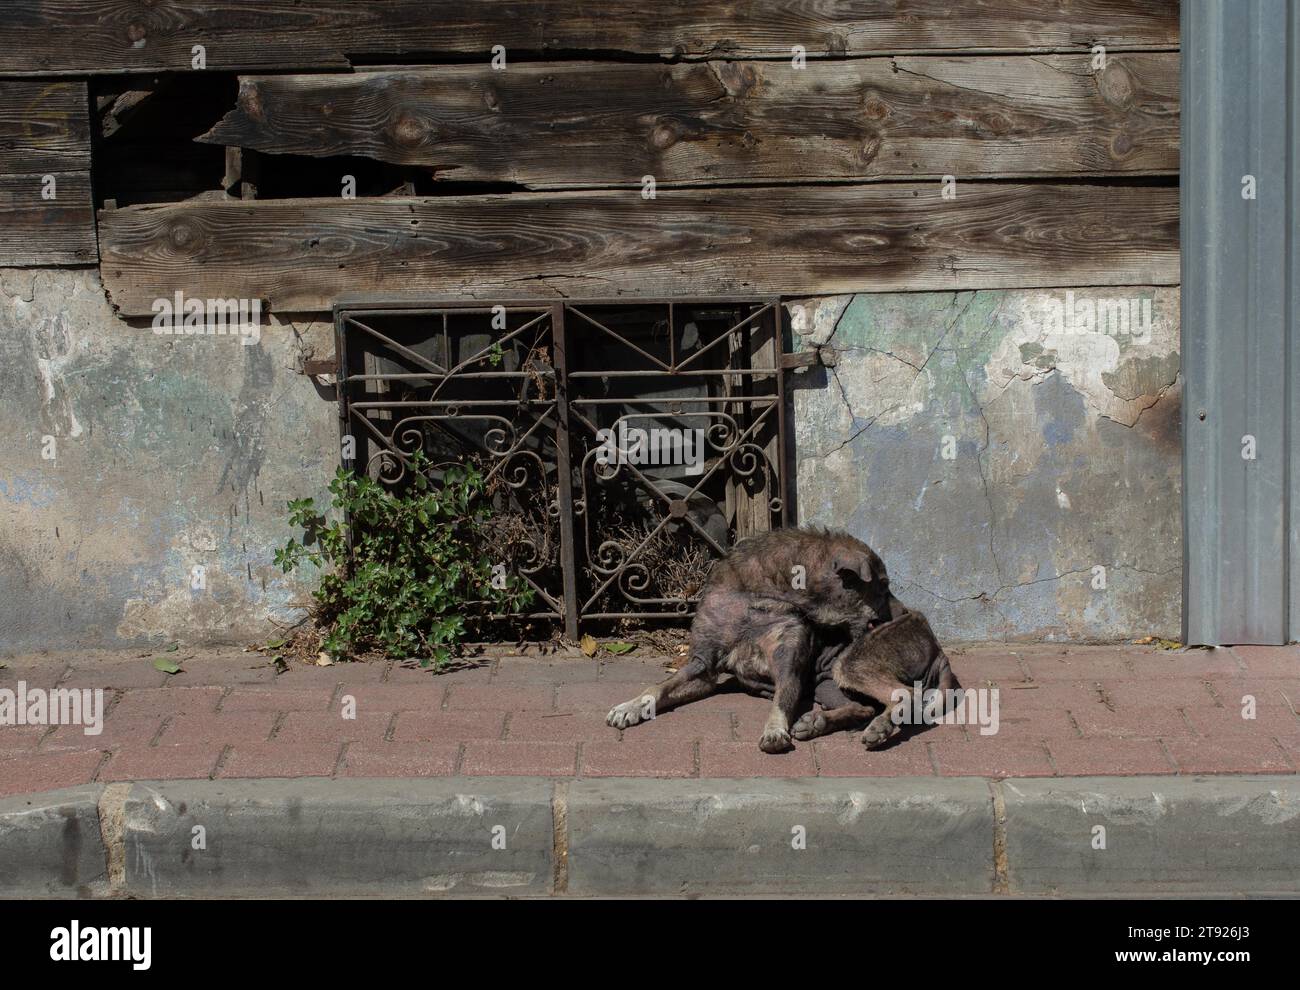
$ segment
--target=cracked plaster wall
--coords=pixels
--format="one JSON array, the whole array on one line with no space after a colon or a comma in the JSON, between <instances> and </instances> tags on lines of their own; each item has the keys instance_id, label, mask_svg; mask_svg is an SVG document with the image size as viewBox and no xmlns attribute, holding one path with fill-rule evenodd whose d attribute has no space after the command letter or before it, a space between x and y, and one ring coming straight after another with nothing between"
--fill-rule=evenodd
<instances>
[{"instance_id":1,"label":"cracked plaster wall","mask_svg":"<svg viewBox=\"0 0 1300 990\"><path fill-rule=\"evenodd\" d=\"M305 495L322 496L336 462L337 426L334 408L295 367L304 347L332 352L332 328L327 324L264 325L259 346L243 346L235 337L159 337L147 326L129 326L115 317L94 269L0 271L0 436L7 456L0 465L0 651L125 645L183 637L188 641L248 641L274 628L268 619L297 617L288 604L306 590L271 566L271 550L289 537L285 500ZM191 568L204 566L206 589L191 589ZM42 458L45 436L55 437L55 459Z\"/></svg>"},{"instance_id":2,"label":"cracked plaster wall","mask_svg":"<svg viewBox=\"0 0 1300 990\"><path fill-rule=\"evenodd\" d=\"M796 343L807 347L827 342L839 352L837 367L796 375L792 385L799 513L802 523L846 528L882 553L899 597L926 612L939 635L951 639L1111 640L1145 634L1177 637L1180 623L1181 498L1178 288L1115 287L1100 289L871 294L802 300L790 304ZM1122 301L1131 318L1127 334L1109 300ZM1105 588L1098 587L1097 564L1105 568Z\"/></svg>"},{"instance_id":3,"label":"cracked plaster wall","mask_svg":"<svg viewBox=\"0 0 1300 990\"><path fill-rule=\"evenodd\" d=\"M829 340L842 354L832 374L814 370L793 377L800 515L805 522L846 527L882 551L903 599L926 611L945 638L1109 639L1141 633L1177 634L1180 549L1177 289L1076 292L1079 299L1129 295L1152 299L1154 324L1144 343L1098 333L1052 333L1051 307L1064 293L1014 291L870 295L804 301L793 317L805 345ZM125 645L183 637L188 641L252 640L298 614L291 606L306 590L271 566L271 551L289 536L283 503L301 495L323 496L336 459L336 408L295 370L304 352L332 353L329 324L268 322L259 346L245 347L232 338L164 338L115 318L94 269L0 271L0 431L8 456L0 466L0 651ZM1107 565L1107 590L1092 590L1090 568ZM206 590L189 587L194 565L206 567ZM56 437L56 459L41 458L44 436ZM940 456L944 435L953 437L954 460Z\"/></svg>"}]
</instances>

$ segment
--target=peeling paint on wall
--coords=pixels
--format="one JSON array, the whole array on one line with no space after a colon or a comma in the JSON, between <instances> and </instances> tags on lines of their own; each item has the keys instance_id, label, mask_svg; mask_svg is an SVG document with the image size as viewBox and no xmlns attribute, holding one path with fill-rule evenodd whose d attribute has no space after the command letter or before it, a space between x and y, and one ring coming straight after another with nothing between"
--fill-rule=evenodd
<instances>
[{"instance_id":1,"label":"peeling paint on wall","mask_svg":"<svg viewBox=\"0 0 1300 990\"><path fill-rule=\"evenodd\" d=\"M1177 635L1181 562L1178 304L1177 289L1131 289L870 294L802 300L790 306L797 344L829 343L841 352L837 366L792 375L799 514L803 522L848 528L882 552L901 597L926 611L943 637L1105 640L1144 634ZM230 337L163 337L114 317L94 270L0 272L0 433L9 456L0 465L0 650L126 645L182 637L191 642L253 639L297 615L307 587L272 567L271 553L289 537L284 502L307 494L322 498L337 460L336 407L295 370L304 356L332 352L331 324L274 321L251 348ZM1138 316L1123 333L1116 300ZM41 457L45 437L55 439L56 459ZM203 567L204 588L191 587L194 567ZM1105 567L1105 588L1095 588L1097 566Z\"/></svg>"},{"instance_id":2,"label":"peeling paint on wall","mask_svg":"<svg viewBox=\"0 0 1300 990\"><path fill-rule=\"evenodd\" d=\"M300 327L264 326L260 344L244 347L235 337L164 337L115 318L94 270L40 270L21 280L6 272L0 284L0 431L8 457L0 465L0 650L115 646L182 637L189 641L248 641L301 614L290 603L304 599L306 587L272 567L271 552L288 538L286 500L307 495L322 497L337 460L336 411L296 369L303 346ZM203 567L203 589L192 588L195 567ZM53 460L41 456L53 437Z\"/></svg>"},{"instance_id":3,"label":"peeling paint on wall","mask_svg":"<svg viewBox=\"0 0 1300 990\"><path fill-rule=\"evenodd\" d=\"M927 612L940 635L958 639L1110 640L1151 633L1176 637L1179 624L1181 555L1178 291L1174 288L1109 288L1102 290L879 294L797 301L790 306L797 344L829 344L841 353L821 388L815 377L793 387L799 514L805 524L844 526L882 552L901 598Z\"/></svg>"}]
</instances>

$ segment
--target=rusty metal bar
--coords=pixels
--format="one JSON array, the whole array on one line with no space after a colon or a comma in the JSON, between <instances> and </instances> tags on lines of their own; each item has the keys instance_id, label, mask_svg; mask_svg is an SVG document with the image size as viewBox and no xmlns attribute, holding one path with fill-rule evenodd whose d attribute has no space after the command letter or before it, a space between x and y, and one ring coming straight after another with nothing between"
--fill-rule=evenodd
<instances>
[{"instance_id":1,"label":"rusty metal bar","mask_svg":"<svg viewBox=\"0 0 1300 990\"><path fill-rule=\"evenodd\" d=\"M560 516L561 545L560 552L562 570L565 637L572 642L578 640L578 601L574 539L572 487L572 465L570 448L567 343L564 304L558 303L551 308L553 354L553 366L555 370L557 425L556 441L557 449L557 481Z\"/></svg>"}]
</instances>

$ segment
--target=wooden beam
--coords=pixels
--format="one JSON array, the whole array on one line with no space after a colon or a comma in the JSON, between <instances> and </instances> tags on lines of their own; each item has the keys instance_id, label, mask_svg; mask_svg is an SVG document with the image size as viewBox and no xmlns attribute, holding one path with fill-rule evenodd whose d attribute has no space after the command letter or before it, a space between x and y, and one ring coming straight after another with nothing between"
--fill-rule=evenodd
<instances>
[{"instance_id":1,"label":"wooden beam","mask_svg":"<svg viewBox=\"0 0 1300 990\"><path fill-rule=\"evenodd\" d=\"M354 61L482 53L486 62L494 45L519 52L613 52L685 57L791 57L793 46L804 45L809 57L959 51L982 52L1080 51L1100 42L1110 50L1177 48L1179 8L1176 0L998 0L992 4L945 0L750 0L740 3L704 3L699 0L603 0L598 4L567 0L393 0L224 0L215 3L196 0L8 0L0 9L0 75L192 70L193 45L204 45L207 70L266 70L346 68Z\"/></svg>"},{"instance_id":2,"label":"wooden beam","mask_svg":"<svg viewBox=\"0 0 1300 990\"><path fill-rule=\"evenodd\" d=\"M797 70L786 61L679 64L525 63L502 73L485 66L317 75L242 77L236 109L198 140L279 154L366 156L394 164L431 167L441 179L514 182L534 188L640 185L645 174L664 184L910 178L1176 174L1179 166L1179 56L1171 53L1109 56L1104 71L1093 73L1091 56L907 57L814 63Z\"/></svg>"},{"instance_id":3,"label":"wooden beam","mask_svg":"<svg viewBox=\"0 0 1300 990\"><path fill-rule=\"evenodd\" d=\"M45 173L84 170L90 167L90 131L87 87L84 82L45 82L37 80L0 80L0 173Z\"/></svg>"},{"instance_id":4,"label":"wooden beam","mask_svg":"<svg viewBox=\"0 0 1300 990\"><path fill-rule=\"evenodd\" d=\"M479 299L528 297L739 294L758 295L1116 284L1175 284L1178 279L1178 197L1176 188L959 182L956 199L943 199L940 183L881 185L660 190L652 201L631 190L423 198L329 199L165 204L124 208L100 214L101 271L111 297L126 315L147 315L154 300L181 290L192 296L257 297L279 311L322 311L342 296L411 292Z\"/></svg>"},{"instance_id":5,"label":"wooden beam","mask_svg":"<svg viewBox=\"0 0 1300 990\"><path fill-rule=\"evenodd\" d=\"M96 259L95 219L88 172L53 173L55 199L44 199L42 193L47 186L45 176L38 174L0 175L0 266L69 265L93 264Z\"/></svg>"}]
</instances>

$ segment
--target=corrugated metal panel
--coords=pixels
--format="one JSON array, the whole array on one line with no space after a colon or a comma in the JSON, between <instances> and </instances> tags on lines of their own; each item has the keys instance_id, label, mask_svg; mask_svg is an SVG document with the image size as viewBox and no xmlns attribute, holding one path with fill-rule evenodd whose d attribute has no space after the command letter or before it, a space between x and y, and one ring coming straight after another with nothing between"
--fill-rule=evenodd
<instances>
[{"instance_id":1,"label":"corrugated metal panel","mask_svg":"<svg viewBox=\"0 0 1300 990\"><path fill-rule=\"evenodd\" d=\"M1284 0L1184 0L1182 11L1182 350L1185 376L1184 407L1184 638L1191 643L1282 643L1295 637L1300 616L1292 574L1300 575L1300 548L1289 507L1297 504L1297 395L1290 378L1297 345L1294 229L1297 198L1297 8ZM1247 175L1254 178L1256 199L1242 195ZM1254 459L1243 456L1253 437Z\"/></svg>"}]
</instances>

